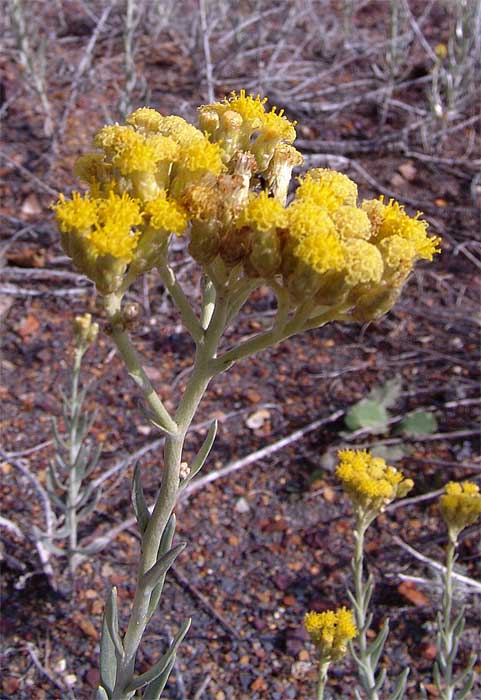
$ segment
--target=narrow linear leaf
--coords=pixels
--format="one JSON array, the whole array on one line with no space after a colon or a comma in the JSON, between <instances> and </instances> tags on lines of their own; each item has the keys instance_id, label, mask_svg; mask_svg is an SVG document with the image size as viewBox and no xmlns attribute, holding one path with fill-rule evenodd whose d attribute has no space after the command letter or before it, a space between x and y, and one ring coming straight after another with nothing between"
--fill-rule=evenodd
<instances>
[{"instance_id":1,"label":"narrow linear leaf","mask_svg":"<svg viewBox=\"0 0 481 700\"><path fill-rule=\"evenodd\" d=\"M61 470L65 472L69 472L70 471L70 467L69 466L65 461L60 454L57 453L55 456L55 461Z\"/></svg>"},{"instance_id":2,"label":"narrow linear leaf","mask_svg":"<svg viewBox=\"0 0 481 700\"><path fill-rule=\"evenodd\" d=\"M469 700L471 690L474 684L475 678L472 669L464 685L461 689L459 693L459 700Z\"/></svg>"},{"instance_id":3,"label":"narrow linear leaf","mask_svg":"<svg viewBox=\"0 0 481 700\"><path fill-rule=\"evenodd\" d=\"M169 518L166 525L162 535L157 556L157 558L162 555L168 552L172 547L173 538L175 533L176 525L176 517L174 513L172 513Z\"/></svg>"},{"instance_id":4,"label":"narrow linear leaf","mask_svg":"<svg viewBox=\"0 0 481 700\"><path fill-rule=\"evenodd\" d=\"M189 476L183 481L182 486L187 485L198 473L204 465L210 453L216 437L218 425L218 421L214 420L211 424L208 433L200 449L192 463Z\"/></svg>"},{"instance_id":5,"label":"narrow linear leaf","mask_svg":"<svg viewBox=\"0 0 481 700\"><path fill-rule=\"evenodd\" d=\"M89 483L82 492L80 492L75 505L76 509L79 509L87 503L94 490L93 483Z\"/></svg>"},{"instance_id":6,"label":"narrow linear leaf","mask_svg":"<svg viewBox=\"0 0 481 700\"><path fill-rule=\"evenodd\" d=\"M185 636L191 624L191 620L189 617L181 627L178 633L173 640L168 650L154 666L146 672L138 676L131 681L126 688L127 692L132 692L152 682L161 676L175 656L178 647Z\"/></svg>"},{"instance_id":7,"label":"narrow linear leaf","mask_svg":"<svg viewBox=\"0 0 481 700\"><path fill-rule=\"evenodd\" d=\"M77 518L79 522L83 520L91 514L95 509L102 495L102 491L100 487L94 492L92 500L90 502L77 512Z\"/></svg>"},{"instance_id":8,"label":"narrow linear leaf","mask_svg":"<svg viewBox=\"0 0 481 700\"><path fill-rule=\"evenodd\" d=\"M145 498L141 481L140 467L138 463L135 465L133 478L131 499L137 521L141 535L143 535L148 525L150 518L148 507Z\"/></svg>"},{"instance_id":9,"label":"narrow linear leaf","mask_svg":"<svg viewBox=\"0 0 481 700\"><path fill-rule=\"evenodd\" d=\"M111 699L116 677L117 667L117 659L115 651L115 646L109 630L109 626L107 622L107 617L109 602L108 600L104 612L102 627L102 632L100 646L100 674L102 686L98 689L104 691L107 698ZM109 599L112 595L111 592Z\"/></svg>"},{"instance_id":10,"label":"narrow linear leaf","mask_svg":"<svg viewBox=\"0 0 481 700\"><path fill-rule=\"evenodd\" d=\"M385 643L389 632L389 620L386 618L381 629L373 643L368 647L368 653L372 660L372 664L374 668L376 668L384 648Z\"/></svg>"},{"instance_id":11,"label":"narrow linear leaf","mask_svg":"<svg viewBox=\"0 0 481 700\"><path fill-rule=\"evenodd\" d=\"M161 696L169 677L175 662L175 656L174 656L167 667L159 677L150 683L145 690L142 696L142 700L160 700Z\"/></svg>"},{"instance_id":12,"label":"narrow linear leaf","mask_svg":"<svg viewBox=\"0 0 481 700\"><path fill-rule=\"evenodd\" d=\"M47 487L45 489L48 495L50 502L54 504L63 512L67 511L67 507L66 505L62 500L55 492L55 491Z\"/></svg>"},{"instance_id":13,"label":"narrow linear leaf","mask_svg":"<svg viewBox=\"0 0 481 700\"><path fill-rule=\"evenodd\" d=\"M54 545L50 539L49 539L42 533L40 537L38 537L44 547L52 554L59 556L66 556L66 551Z\"/></svg>"},{"instance_id":14,"label":"narrow linear leaf","mask_svg":"<svg viewBox=\"0 0 481 700\"><path fill-rule=\"evenodd\" d=\"M391 697L391 700L403 700L405 693L407 680L410 672L410 668L406 668L397 678Z\"/></svg>"},{"instance_id":15,"label":"narrow linear leaf","mask_svg":"<svg viewBox=\"0 0 481 700\"><path fill-rule=\"evenodd\" d=\"M355 597L353 593L348 589L347 591L347 595L355 611L359 612L359 606Z\"/></svg>"},{"instance_id":16,"label":"narrow linear leaf","mask_svg":"<svg viewBox=\"0 0 481 700\"><path fill-rule=\"evenodd\" d=\"M100 686L99 686L95 692L94 695L94 700L109 700L111 699L111 695L109 695L104 687Z\"/></svg>"},{"instance_id":17,"label":"narrow linear leaf","mask_svg":"<svg viewBox=\"0 0 481 700\"><path fill-rule=\"evenodd\" d=\"M53 492L57 489L64 492L69 488L63 484L59 479L57 473L52 469L52 465L49 465L46 471L46 485L49 490Z\"/></svg>"},{"instance_id":18,"label":"narrow linear leaf","mask_svg":"<svg viewBox=\"0 0 481 700\"><path fill-rule=\"evenodd\" d=\"M90 462L89 466L85 470L84 476L87 477L95 470L98 465L102 450L102 445L99 444L94 447L94 451L90 458Z\"/></svg>"},{"instance_id":19,"label":"narrow linear leaf","mask_svg":"<svg viewBox=\"0 0 481 700\"><path fill-rule=\"evenodd\" d=\"M157 559L167 552L171 549L176 526L176 517L174 513L172 513L163 532L157 556ZM158 605L163 589L166 574L162 575L159 580L159 581L152 591L148 609L148 619L150 619L154 613Z\"/></svg>"},{"instance_id":20,"label":"narrow linear leaf","mask_svg":"<svg viewBox=\"0 0 481 700\"><path fill-rule=\"evenodd\" d=\"M105 617L110 637L115 647L116 652L120 658L122 657L124 652L123 647L119 632L118 613L117 594L117 587L112 587L110 595L106 605L105 613Z\"/></svg>"},{"instance_id":21,"label":"narrow linear leaf","mask_svg":"<svg viewBox=\"0 0 481 700\"><path fill-rule=\"evenodd\" d=\"M57 540L64 539L68 536L70 532L70 528L66 525L64 525L64 526L53 532L50 536L52 540Z\"/></svg>"},{"instance_id":22,"label":"narrow linear leaf","mask_svg":"<svg viewBox=\"0 0 481 700\"><path fill-rule=\"evenodd\" d=\"M464 606L463 606L456 617L452 627L452 634L454 639L459 639L464 631L465 621L465 610Z\"/></svg>"},{"instance_id":23,"label":"narrow linear leaf","mask_svg":"<svg viewBox=\"0 0 481 700\"><path fill-rule=\"evenodd\" d=\"M386 677L386 670L387 669L383 668L380 673L375 683L374 690L377 692L381 689L385 681Z\"/></svg>"},{"instance_id":24,"label":"narrow linear leaf","mask_svg":"<svg viewBox=\"0 0 481 700\"><path fill-rule=\"evenodd\" d=\"M159 579L163 576L172 565L175 560L180 553L185 548L187 543L182 542L162 556L143 576L142 585L147 589L152 589L159 583Z\"/></svg>"},{"instance_id":25,"label":"narrow linear leaf","mask_svg":"<svg viewBox=\"0 0 481 700\"><path fill-rule=\"evenodd\" d=\"M66 442L61 436L58 430L58 423L56 418L52 418L52 427L55 441L57 444L67 450L67 446Z\"/></svg>"}]
</instances>

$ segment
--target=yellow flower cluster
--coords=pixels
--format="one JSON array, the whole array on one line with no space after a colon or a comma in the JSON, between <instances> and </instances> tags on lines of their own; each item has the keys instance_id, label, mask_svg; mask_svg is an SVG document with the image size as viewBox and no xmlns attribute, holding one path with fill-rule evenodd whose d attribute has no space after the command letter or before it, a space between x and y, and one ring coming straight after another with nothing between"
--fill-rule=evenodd
<instances>
[{"instance_id":1,"label":"yellow flower cluster","mask_svg":"<svg viewBox=\"0 0 481 700\"><path fill-rule=\"evenodd\" d=\"M320 652L322 662L326 662L335 661L344 656L347 650L347 643L358 635L352 611L343 607L336 610L331 610L319 613L312 610L306 614L304 620L304 626L312 641L318 648Z\"/></svg>"},{"instance_id":2,"label":"yellow flower cluster","mask_svg":"<svg viewBox=\"0 0 481 700\"><path fill-rule=\"evenodd\" d=\"M440 509L448 528L453 535L453 539L456 540L458 535L461 530L475 522L481 515L481 496L479 487L471 482L467 481L462 483L451 482L446 485L445 492L440 499Z\"/></svg>"},{"instance_id":3,"label":"yellow flower cluster","mask_svg":"<svg viewBox=\"0 0 481 700\"><path fill-rule=\"evenodd\" d=\"M245 275L286 288L292 311L310 302L312 318L333 306L361 322L380 316L391 307L417 258L431 260L440 242L427 234L427 224L417 216L410 218L398 203L367 199L358 205L357 185L345 175L328 169L311 169L300 181L291 202L287 203L293 168L302 164L302 156L292 145L296 137L295 126L278 108L267 108L266 99L241 92L199 108L199 129L177 116L164 116L152 108L140 108L127 117L125 125L113 124L100 129L93 140L97 150L78 159L74 173L90 187L87 195L74 194L69 201L61 196L55 208L64 247L78 268L90 277L102 293L122 292L136 276L156 266L165 258L171 234L188 235L190 253L203 267L215 262L227 272L236 266Z\"/></svg>"},{"instance_id":4,"label":"yellow flower cluster","mask_svg":"<svg viewBox=\"0 0 481 700\"><path fill-rule=\"evenodd\" d=\"M402 473L393 467L387 465L384 459L374 457L366 450L348 450L340 450L338 454L340 461L336 473L354 506L365 512L378 513L382 511L384 507L397 498L402 498L411 490L414 484L411 479L405 479Z\"/></svg>"}]
</instances>

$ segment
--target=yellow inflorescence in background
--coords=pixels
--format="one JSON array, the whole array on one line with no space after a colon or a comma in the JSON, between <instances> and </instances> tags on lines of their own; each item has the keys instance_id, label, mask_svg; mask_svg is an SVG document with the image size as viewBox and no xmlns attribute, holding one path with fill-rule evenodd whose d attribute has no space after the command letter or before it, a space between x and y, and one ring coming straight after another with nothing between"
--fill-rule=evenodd
<instances>
[{"instance_id":1,"label":"yellow inflorescence in background","mask_svg":"<svg viewBox=\"0 0 481 700\"><path fill-rule=\"evenodd\" d=\"M305 616L304 621L305 628L314 644L318 647L322 662L335 661L344 656L347 650L347 643L358 635L352 611L344 607L336 610L329 610L321 613L313 611L308 612Z\"/></svg>"},{"instance_id":2,"label":"yellow inflorescence in background","mask_svg":"<svg viewBox=\"0 0 481 700\"><path fill-rule=\"evenodd\" d=\"M387 465L384 459L374 457L366 450L348 450L340 450L338 454L340 461L336 473L354 506L373 513L380 512L391 502L397 498L404 497L412 488L414 484L411 479L405 479L402 473L395 468Z\"/></svg>"},{"instance_id":3,"label":"yellow inflorescence in background","mask_svg":"<svg viewBox=\"0 0 481 700\"><path fill-rule=\"evenodd\" d=\"M462 483L450 482L445 487L445 492L440 499L440 506L441 512L449 530L453 533L455 540L461 530L468 526L473 524L481 515L481 497L479 486L471 482L467 481Z\"/></svg>"},{"instance_id":4,"label":"yellow inflorescence in background","mask_svg":"<svg viewBox=\"0 0 481 700\"><path fill-rule=\"evenodd\" d=\"M241 92L199 108L199 129L178 116L164 116L152 108L142 107L131 114L124 125L115 124L102 127L94 137L96 151L79 157L74 171L90 188L86 196L74 192L70 201L61 196L55 208L65 250L72 257L75 265L95 282L101 293L122 292L137 276L163 262L171 233L190 237L189 251L203 267L217 260L227 271L238 265L245 275L286 287L292 310L308 301L312 303L312 313L335 305L356 320L370 320L383 314L392 306L417 259L431 260L439 248L439 239L427 234L427 224L417 215L411 218L397 202L384 203L384 199L358 201L357 185L344 174L326 169L311 169L300 180L291 202L287 202L289 190L293 189L292 168L302 163L302 155L291 145L295 139L295 123L288 120L283 111L267 107L267 99Z\"/></svg>"}]
</instances>

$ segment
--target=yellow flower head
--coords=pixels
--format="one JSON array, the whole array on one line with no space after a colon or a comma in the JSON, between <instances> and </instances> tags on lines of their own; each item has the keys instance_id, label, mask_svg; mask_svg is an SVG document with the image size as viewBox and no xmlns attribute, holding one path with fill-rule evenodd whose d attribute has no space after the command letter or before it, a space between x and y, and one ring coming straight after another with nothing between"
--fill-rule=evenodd
<instances>
[{"instance_id":1,"label":"yellow flower head","mask_svg":"<svg viewBox=\"0 0 481 700\"><path fill-rule=\"evenodd\" d=\"M164 117L159 112L154 109L146 107L142 107L131 113L126 119L126 123L141 131L148 133L155 133L159 131Z\"/></svg>"},{"instance_id":2,"label":"yellow flower head","mask_svg":"<svg viewBox=\"0 0 481 700\"><path fill-rule=\"evenodd\" d=\"M194 140L199 140L203 141L205 138L202 132L194 126L190 124L183 118L172 114L171 116L163 117L159 127L159 133L165 136L171 137L175 141L181 146L187 145Z\"/></svg>"},{"instance_id":3,"label":"yellow flower head","mask_svg":"<svg viewBox=\"0 0 481 700\"><path fill-rule=\"evenodd\" d=\"M92 227L97 223L97 208L96 201L91 199L87 196L82 196L79 192L74 192L71 200L65 200L63 194L60 195L59 200L54 207L56 218L61 232L67 234L73 232L89 232Z\"/></svg>"},{"instance_id":4,"label":"yellow flower head","mask_svg":"<svg viewBox=\"0 0 481 700\"><path fill-rule=\"evenodd\" d=\"M212 143L204 137L201 139L195 139L188 143L182 145L179 157L179 161L181 165L191 172L209 172L217 176L224 170L221 147L218 144Z\"/></svg>"},{"instance_id":5,"label":"yellow flower head","mask_svg":"<svg viewBox=\"0 0 481 700\"><path fill-rule=\"evenodd\" d=\"M382 209L377 209L376 215L380 220L379 224L374 232L375 239L379 242L385 239L396 235L411 243L414 247L415 255L415 259L424 259L432 261L433 255L439 252L440 237L429 237L427 234L428 223L419 218L420 212L415 217L411 217L405 212L404 207L394 200L390 200L389 205L384 205L381 197Z\"/></svg>"},{"instance_id":6,"label":"yellow flower head","mask_svg":"<svg viewBox=\"0 0 481 700\"><path fill-rule=\"evenodd\" d=\"M451 482L446 485L445 492L440 499L440 507L443 517L454 540L456 540L458 535L461 530L475 522L481 515L481 496L478 486L471 482L467 481L462 483Z\"/></svg>"},{"instance_id":7,"label":"yellow flower head","mask_svg":"<svg viewBox=\"0 0 481 700\"><path fill-rule=\"evenodd\" d=\"M306 614L304 620L304 626L314 644L318 647L323 662L328 662L337 660L344 656L347 650L347 643L357 636L358 632L354 620L353 612L344 607L335 611L331 610L320 613L311 611Z\"/></svg>"},{"instance_id":8,"label":"yellow flower head","mask_svg":"<svg viewBox=\"0 0 481 700\"><path fill-rule=\"evenodd\" d=\"M371 233L371 223L366 212L357 207L348 205L342 205L331 214L332 219L341 238L346 239L360 239L369 240Z\"/></svg>"},{"instance_id":9,"label":"yellow flower head","mask_svg":"<svg viewBox=\"0 0 481 700\"><path fill-rule=\"evenodd\" d=\"M292 144L296 137L296 133L293 122L290 122L284 114L284 109L277 111L277 107L273 107L270 112L266 113L262 121L262 132L265 138L277 138L285 143Z\"/></svg>"},{"instance_id":10,"label":"yellow flower head","mask_svg":"<svg viewBox=\"0 0 481 700\"><path fill-rule=\"evenodd\" d=\"M300 184L296 191L296 199L303 200L308 199L325 208L330 213L336 211L340 206L344 205L356 207L357 197L357 185L344 174L328 169L312 169L306 174L305 178L300 181Z\"/></svg>"},{"instance_id":11,"label":"yellow flower head","mask_svg":"<svg viewBox=\"0 0 481 700\"><path fill-rule=\"evenodd\" d=\"M353 505L372 513L380 513L385 506L397 498L404 497L414 485L412 479L405 479L402 473L393 467L386 464L385 459L373 457L367 450L340 450L338 454L340 462L335 472L340 479L344 489L352 501Z\"/></svg>"},{"instance_id":12,"label":"yellow flower head","mask_svg":"<svg viewBox=\"0 0 481 700\"><path fill-rule=\"evenodd\" d=\"M238 95L234 90L231 94L229 98L225 98L222 104L223 108L238 112L242 117L244 121L252 124L258 126L262 123L265 115L265 104L268 98L262 98L258 95L254 97L251 95L246 95L245 89L241 89Z\"/></svg>"},{"instance_id":13,"label":"yellow flower head","mask_svg":"<svg viewBox=\"0 0 481 700\"><path fill-rule=\"evenodd\" d=\"M287 214L289 233L290 237L294 240L300 240L310 235L319 233L330 234L338 238L337 230L331 218L325 209L310 199L302 200L294 200L287 209Z\"/></svg>"},{"instance_id":14,"label":"yellow flower head","mask_svg":"<svg viewBox=\"0 0 481 700\"><path fill-rule=\"evenodd\" d=\"M352 287L359 284L378 283L382 280L384 268L383 260L380 252L375 246L361 239L350 239L343 247L345 263L344 264L346 283Z\"/></svg>"},{"instance_id":15,"label":"yellow flower head","mask_svg":"<svg viewBox=\"0 0 481 700\"><path fill-rule=\"evenodd\" d=\"M153 228L181 235L184 231L187 225L188 218L186 213L182 207L177 203L168 199L163 192L159 197L147 203L144 210Z\"/></svg>"},{"instance_id":16,"label":"yellow flower head","mask_svg":"<svg viewBox=\"0 0 481 700\"><path fill-rule=\"evenodd\" d=\"M331 232L326 233L322 232L316 232L301 239L294 248L293 253L296 259L320 275L330 270L341 270L344 266L345 260L343 247L336 234Z\"/></svg>"},{"instance_id":17,"label":"yellow flower head","mask_svg":"<svg viewBox=\"0 0 481 700\"><path fill-rule=\"evenodd\" d=\"M109 255L126 263L131 262L139 237L139 232L135 232L131 228L142 223L142 216L138 202L125 193L121 197L111 192L108 198L97 200L98 222L95 229L88 235L88 239L97 255Z\"/></svg>"},{"instance_id":18,"label":"yellow flower head","mask_svg":"<svg viewBox=\"0 0 481 700\"><path fill-rule=\"evenodd\" d=\"M268 196L267 191L262 191L259 195L251 197L246 207L241 211L236 223L236 228L250 227L260 231L267 231L276 228L282 228L286 226L287 221L286 210L277 199Z\"/></svg>"},{"instance_id":19,"label":"yellow flower head","mask_svg":"<svg viewBox=\"0 0 481 700\"><path fill-rule=\"evenodd\" d=\"M97 148L101 149L111 157L123 149L138 142L139 136L132 127L124 125L115 124L113 125L107 125L101 128L96 134L94 139L94 143Z\"/></svg>"},{"instance_id":20,"label":"yellow flower head","mask_svg":"<svg viewBox=\"0 0 481 700\"><path fill-rule=\"evenodd\" d=\"M387 267L396 270L405 269L406 271L410 269L416 256L416 247L413 242L404 238L399 235L393 235L381 241L378 246L383 259Z\"/></svg>"}]
</instances>

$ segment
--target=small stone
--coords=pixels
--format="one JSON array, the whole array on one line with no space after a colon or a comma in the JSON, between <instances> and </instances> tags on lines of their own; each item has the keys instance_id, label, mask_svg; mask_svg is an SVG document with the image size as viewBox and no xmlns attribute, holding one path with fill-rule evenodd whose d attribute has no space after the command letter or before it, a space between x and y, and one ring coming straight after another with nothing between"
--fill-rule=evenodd
<instances>
[{"instance_id":1,"label":"small stone","mask_svg":"<svg viewBox=\"0 0 481 700\"><path fill-rule=\"evenodd\" d=\"M249 504L245 498L244 497L240 497L237 501L234 507L237 513L245 513L249 512L250 508Z\"/></svg>"},{"instance_id":2,"label":"small stone","mask_svg":"<svg viewBox=\"0 0 481 700\"><path fill-rule=\"evenodd\" d=\"M305 661L298 661L293 664L291 668L291 676L296 679L300 680L304 678L308 674L312 667L312 663Z\"/></svg>"},{"instance_id":3,"label":"small stone","mask_svg":"<svg viewBox=\"0 0 481 700\"><path fill-rule=\"evenodd\" d=\"M270 412L266 409L260 409L248 417L246 421L246 426L252 430L256 430L262 427L267 419L270 417Z\"/></svg>"}]
</instances>

